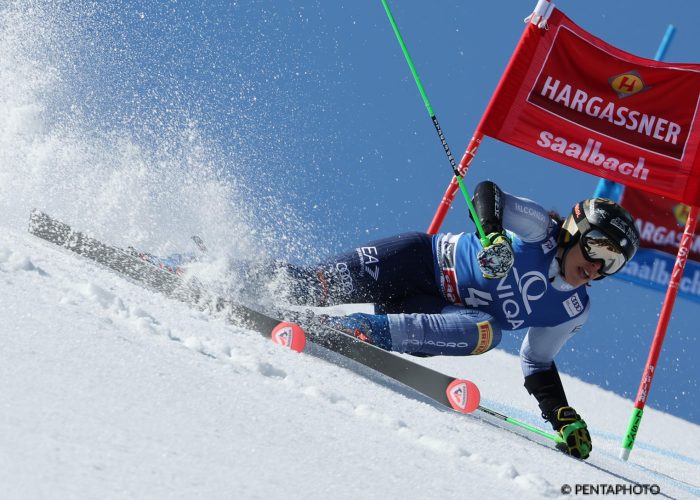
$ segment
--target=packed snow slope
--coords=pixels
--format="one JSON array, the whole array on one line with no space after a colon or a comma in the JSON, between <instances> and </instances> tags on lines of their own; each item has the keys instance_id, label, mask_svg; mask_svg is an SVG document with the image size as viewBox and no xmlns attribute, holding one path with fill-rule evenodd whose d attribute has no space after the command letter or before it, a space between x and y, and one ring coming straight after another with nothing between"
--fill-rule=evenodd
<instances>
[{"instance_id":1,"label":"packed snow slope","mask_svg":"<svg viewBox=\"0 0 700 500\"><path fill-rule=\"evenodd\" d=\"M563 485L658 485L662 496L680 498L700 497L700 427L648 407L629 464L616 459L633 402L563 374L570 401L589 423L594 442L592 458L584 463L478 419L444 411L405 388L320 349L299 355L123 280L114 273L26 234L29 212L35 207L110 243L162 254L186 250L190 234L200 234L210 247L211 262L196 269L201 279L236 298L242 284L226 272L229 256L314 261L368 239L424 226L449 179L437 173L444 154L418 101L380 5L363 2L167 1L12 0L0 3L0 493L0 498L538 498L559 496ZM395 1L396 13L415 50L445 128L457 137L467 124L476 124L522 29L521 2L480 3L476 19L496 19L491 10L519 12L508 21L474 23L458 2L433 3L430 10ZM620 380L645 360L630 348L648 344L660 298L625 291L623 307L606 307L619 288L603 281L596 312L573 359L589 380ZM488 175L527 196L561 208L590 195L595 181L541 165L542 161L491 143L470 185ZM518 360L500 349L469 359L432 358L418 361L480 385L485 405L532 424L542 425L534 400L524 391ZM677 303L681 324L671 327L652 396L664 394L666 409L693 417L697 384L695 311ZM654 30L629 18L638 14L657 24L656 9L595 2L587 21L631 40ZM691 23L679 33L694 33L688 1L676 20ZM453 232L466 230L464 212L453 211ZM468 64L474 46L490 49ZM634 36L607 20L624 19Z\"/></svg>"},{"instance_id":2,"label":"packed snow slope","mask_svg":"<svg viewBox=\"0 0 700 500\"><path fill-rule=\"evenodd\" d=\"M318 348L305 355L285 350L252 332L235 327L128 282L104 268L16 229L4 227L0 237L0 416L0 486L3 498L530 498L559 497L563 485L658 485L661 495L672 498L700 497L700 426L648 408L629 463L616 459L632 402L564 374L564 382L590 427L595 447L589 461L580 461L473 417L442 410L407 389ZM482 390L483 404L535 425L540 422L534 401L523 390L518 358L501 351L466 359L435 358L421 361L432 367L476 382Z\"/></svg>"}]
</instances>

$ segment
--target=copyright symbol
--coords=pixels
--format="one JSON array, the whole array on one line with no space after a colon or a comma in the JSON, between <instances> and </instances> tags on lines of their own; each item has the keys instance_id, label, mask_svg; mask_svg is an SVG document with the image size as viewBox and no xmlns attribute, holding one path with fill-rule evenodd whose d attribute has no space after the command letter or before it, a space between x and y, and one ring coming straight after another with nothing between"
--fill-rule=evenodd
<instances>
[{"instance_id":1,"label":"copyright symbol","mask_svg":"<svg viewBox=\"0 0 700 500\"><path fill-rule=\"evenodd\" d=\"M564 484L561 488L561 490L562 494L567 495L571 493L572 489L570 485L566 484Z\"/></svg>"}]
</instances>

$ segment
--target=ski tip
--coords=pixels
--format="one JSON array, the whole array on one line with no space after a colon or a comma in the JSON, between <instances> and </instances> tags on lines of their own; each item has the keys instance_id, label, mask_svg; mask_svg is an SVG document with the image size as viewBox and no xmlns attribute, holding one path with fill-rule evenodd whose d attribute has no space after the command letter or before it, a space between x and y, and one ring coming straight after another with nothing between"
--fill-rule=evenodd
<instances>
[{"instance_id":1,"label":"ski tip","mask_svg":"<svg viewBox=\"0 0 700 500\"><path fill-rule=\"evenodd\" d=\"M272 331L271 338L274 343L287 347L296 352L301 352L304 350L306 343L306 336L302 328L296 324L287 322L281 322Z\"/></svg>"},{"instance_id":2,"label":"ski tip","mask_svg":"<svg viewBox=\"0 0 700 500\"><path fill-rule=\"evenodd\" d=\"M461 413L470 413L474 411L479 407L480 401L480 392L477 386L471 381L460 379L456 379L451 382L446 391L448 400L453 409Z\"/></svg>"}]
</instances>

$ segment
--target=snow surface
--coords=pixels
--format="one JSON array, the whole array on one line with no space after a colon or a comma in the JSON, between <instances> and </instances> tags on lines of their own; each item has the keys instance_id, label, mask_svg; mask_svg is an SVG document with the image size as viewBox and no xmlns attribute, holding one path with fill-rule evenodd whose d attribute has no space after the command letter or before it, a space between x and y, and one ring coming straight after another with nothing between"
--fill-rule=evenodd
<instances>
[{"instance_id":1,"label":"snow surface","mask_svg":"<svg viewBox=\"0 0 700 500\"><path fill-rule=\"evenodd\" d=\"M195 111L197 100L162 56L181 33L165 17L160 26L171 38L152 40L138 27L124 35L133 11L118 2L16 1L0 3L0 371L0 499L67 498L543 498L559 496L563 484L657 484L667 498L700 497L700 427L648 407L629 463L616 459L633 403L593 385L562 375L573 404L588 422L595 442L592 457L585 463L472 417L444 411L409 390L318 348L300 355L123 280L114 273L26 234L29 211L35 207L107 241L163 254L184 249L190 234L200 234L215 252L236 255L284 254L314 260L314 245L278 229L285 227L298 236L310 221L285 205L279 193L255 190L246 184L246 147L222 149ZM485 405L532 424L542 424L534 401L523 388L518 359L498 349L483 356L466 359L433 358L417 360L441 371L473 380L480 386ZM241 123L226 122L225 132L253 136L265 131L265 124L250 123L234 109ZM215 283L222 274L215 262L199 271ZM275 134L287 127L296 136L298 124L291 120L272 130ZM280 140L277 157L286 157L289 145ZM261 48L259 65L262 69L272 63ZM303 145L312 140L301 133Z\"/></svg>"},{"instance_id":2,"label":"snow surface","mask_svg":"<svg viewBox=\"0 0 700 500\"><path fill-rule=\"evenodd\" d=\"M589 461L577 461L542 445L469 416L442 410L414 393L318 348L309 355L287 351L260 337L134 285L91 262L11 228L0 236L0 405L0 487L4 498L539 498L559 496L563 484L656 484L668 498L700 497L700 426L648 408L629 463L616 458L632 404L619 396L564 375L564 382L590 427L595 448ZM482 390L483 404L535 425L539 423L536 406L523 388L518 359L500 350L469 359L436 358L419 361L448 373L473 380Z\"/></svg>"}]
</instances>

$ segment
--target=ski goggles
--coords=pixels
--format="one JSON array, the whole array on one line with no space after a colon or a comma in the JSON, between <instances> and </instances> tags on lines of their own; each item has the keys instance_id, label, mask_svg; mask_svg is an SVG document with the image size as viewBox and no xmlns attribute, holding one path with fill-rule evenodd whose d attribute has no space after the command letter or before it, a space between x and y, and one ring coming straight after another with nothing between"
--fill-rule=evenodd
<instances>
[{"instance_id":1,"label":"ski goggles","mask_svg":"<svg viewBox=\"0 0 700 500\"><path fill-rule=\"evenodd\" d=\"M603 263L599 272L602 276L608 276L616 273L626 265L626 257L617 245L606 234L599 230L593 229L582 236L580 242L584 258L590 262L599 263Z\"/></svg>"}]
</instances>

